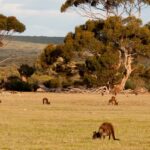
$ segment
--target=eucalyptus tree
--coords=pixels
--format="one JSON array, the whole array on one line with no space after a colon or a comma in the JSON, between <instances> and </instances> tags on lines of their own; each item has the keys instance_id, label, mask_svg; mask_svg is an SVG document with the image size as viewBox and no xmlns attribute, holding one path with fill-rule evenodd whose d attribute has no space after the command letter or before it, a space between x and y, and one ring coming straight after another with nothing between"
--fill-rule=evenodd
<instances>
[{"instance_id":1,"label":"eucalyptus tree","mask_svg":"<svg viewBox=\"0 0 150 150\"><path fill-rule=\"evenodd\" d=\"M0 14L0 47L3 47L4 45L4 40L8 39L9 42L10 36L11 36L15 33L21 33L25 31L25 25L19 21L16 17L12 16L7 16L9 17L2 15L4 14ZM1 63L2 63L7 60L12 58L7 58L1 61L0 62Z\"/></svg>"},{"instance_id":2,"label":"eucalyptus tree","mask_svg":"<svg viewBox=\"0 0 150 150\"><path fill-rule=\"evenodd\" d=\"M109 53L109 49L110 49L117 53L117 58L116 60L117 64L114 68L114 70L123 70L123 75L121 80L116 83L112 86L112 92L118 93L124 89L126 81L127 81L131 74L134 69L133 65L135 58L139 55L150 58L150 31L149 24L145 25L142 24L142 19L141 21L140 16L142 8L149 7L150 3L150 0L67 0L61 7L61 12L65 12L68 8L75 8L76 11L83 16L88 17L95 20L101 21L101 25L96 28L96 29L92 31L94 35L104 47L105 52ZM98 57L103 57L100 53ZM107 55L108 58L112 56ZM110 82L109 79L108 77L108 82Z\"/></svg>"},{"instance_id":3,"label":"eucalyptus tree","mask_svg":"<svg viewBox=\"0 0 150 150\"><path fill-rule=\"evenodd\" d=\"M16 32L21 33L25 31L25 25L19 21L16 17L12 16L7 16L9 17L2 15L4 14L0 14L0 46L1 48L4 44L4 43L3 41L7 38L5 37L10 36Z\"/></svg>"},{"instance_id":4,"label":"eucalyptus tree","mask_svg":"<svg viewBox=\"0 0 150 150\"><path fill-rule=\"evenodd\" d=\"M150 0L66 0L66 2L62 5L61 10L61 12L63 12L67 10L67 9L72 7L77 8L76 11L80 14L87 17L95 19L98 19L103 17L106 18L113 15L114 16L122 16L124 15L129 16L136 15L140 16L141 12L141 9L145 7L149 6L150 2Z\"/></svg>"}]
</instances>

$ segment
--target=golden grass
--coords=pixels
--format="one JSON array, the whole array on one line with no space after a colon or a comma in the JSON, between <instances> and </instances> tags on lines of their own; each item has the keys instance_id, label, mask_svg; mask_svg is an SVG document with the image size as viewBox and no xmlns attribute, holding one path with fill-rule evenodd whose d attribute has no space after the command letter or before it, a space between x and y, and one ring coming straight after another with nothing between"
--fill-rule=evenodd
<instances>
[{"instance_id":1,"label":"golden grass","mask_svg":"<svg viewBox=\"0 0 150 150\"><path fill-rule=\"evenodd\" d=\"M119 102L119 106L111 106L106 104L111 95L102 96L94 94L65 94L43 93L31 93L11 94L7 93L0 94L0 99L3 101L0 105L0 149L11 150L149 150L150 146L150 95L129 95L127 98L125 95L121 95L117 96ZM117 139L118 137L122 141L115 141L106 139L104 140L92 140L92 134L94 130L97 130L101 123L106 121L110 122L114 125ZM46 96L51 101L51 105L42 105L42 98Z\"/></svg>"}]
</instances>

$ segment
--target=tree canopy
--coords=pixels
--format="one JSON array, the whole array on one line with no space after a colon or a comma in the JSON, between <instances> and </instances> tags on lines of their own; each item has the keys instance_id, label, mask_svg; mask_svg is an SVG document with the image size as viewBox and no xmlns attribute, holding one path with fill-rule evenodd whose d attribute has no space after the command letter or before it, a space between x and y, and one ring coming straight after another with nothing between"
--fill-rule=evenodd
<instances>
[{"instance_id":1,"label":"tree canopy","mask_svg":"<svg viewBox=\"0 0 150 150\"><path fill-rule=\"evenodd\" d=\"M12 16L8 16L8 17L1 14L0 15L0 46L4 45L3 44L3 40L4 40L6 36L11 35L16 32L21 33L25 31L25 25L19 21L16 17Z\"/></svg>"},{"instance_id":2,"label":"tree canopy","mask_svg":"<svg viewBox=\"0 0 150 150\"><path fill-rule=\"evenodd\" d=\"M139 18L141 14L141 9L145 7L150 5L150 0L66 0L64 4L63 4L61 8L61 12L65 12L68 8L73 7L78 8L74 10L76 10L80 15L94 19L91 24L93 24L95 19L101 22L97 28L92 31L103 49L104 55L100 54L100 58L97 60L102 60L98 63L94 60L91 64L91 58L87 62L88 65L94 72L95 68L93 65L100 66L97 64L107 64L104 68L100 71L102 75L106 73L102 72L109 66L108 64L113 65L113 59L117 56L111 55L117 53L118 59L116 59L117 66L116 64L115 70L121 70L122 74L123 74L122 79L119 83L114 85L113 89L115 94L118 90L119 92L123 90L128 79L134 69L133 67L133 63L137 56L137 55L141 55L146 57L150 57L150 39L149 41L150 35L149 24L142 26L142 22ZM114 53L110 54L110 51L114 51ZM90 41L87 45L91 45ZM105 20L101 21L102 17ZM107 82L110 82L109 77ZM96 59L98 58L95 54ZM110 70L107 72L111 72Z\"/></svg>"},{"instance_id":3,"label":"tree canopy","mask_svg":"<svg viewBox=\"0 0 150 150\"><path fill-rule=\"evenodd\" d=\"M83 16L89 17L95 19L101 18L103 17L107 17L110 15L117 15L117 16L125 14L131 16L136 14L137 12L139 16L140 12L141 14L141 8L146 6L150 5L150 0L66 0L66 2L62 5L61 10L61 12L63 12L67 10L68 8L73 7L77 7L76 11Z\"/></svg>"},{"instance_id":4,"label":"tree canopy","mask_svg":"<svg viewBox=\"0 0 150 150\"><path fill-rule=\"evenodd\" d=\"M35 71L35 68L30 66L26 64L22 64L18 69L18 71L21 77L22 81L27 82L27 79L32 76L32 75Z\"/></svg>"},{"instance_id":5,"label":"tree canopy","mask_svg":"<svg viewBox=\"0 0 150 150\"><path fill-rule=\"evenodd\" d=\"M108 81L112 85L119 83L127 72L128 66L129 65L125 64L130 62L127 57L131 57L134 58L134 62L138 62L138 56L150 58L150 30L148 25L142 25L142 21L134 17L129 17L124 19L116 16L117 17L110 17L105 20L88 20L86 23L75 28L75 33L68 33L65 38L63 45L59 45L55 46L50 45L45 48L43 53L41 56L41 63L45 64L62 77L67 79L71 78L71 79L74 84L83 85L89 87L94 87L107 85ZM68 73L69 66L70 62L74 62L76 67L72 68L72 72L75 72L73 79L72 76L73 74ZM64 64L63 62L59 63L57 61L59 57L62 57L64 61L66 56L70 60ZM59 47L59 54L55 55L58 50ZM134 63L134 67L137 67L137 63ZM77 79L77 71L79 76ZM141 74L145 77L144 73ZM70 53L71 55L67 55Z\"/></svg>"}]
</instances>

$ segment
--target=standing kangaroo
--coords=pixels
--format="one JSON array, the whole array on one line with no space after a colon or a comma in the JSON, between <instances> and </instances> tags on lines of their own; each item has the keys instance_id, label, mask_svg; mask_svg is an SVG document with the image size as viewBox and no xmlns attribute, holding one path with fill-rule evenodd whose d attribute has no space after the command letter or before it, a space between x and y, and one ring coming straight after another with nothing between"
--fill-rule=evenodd
<instances>
[{"instance_id":1,"label":"standing kangaroo","mask_svg":"<svg viewBox=\"0 0 150 150\"><path fill-rule=\"evenodd\" d=\"M107 122L106 122L104 123L99 127L99 131L98 132L94 131L96 132L93 132L93 139L99 138L103 137L104 140L105 136L109 136L109 141L112 135L113 140L120 140L116 138L115 137L114 128L112 124Z\"/></svg>"},{"instance_id":2,"label":"standing kangaroo","mask_svg":"<svg viewBox=\"0 0 150 150\"><path fill-rule=\"evenodd\" d=\"M47 104L50 105L50 101L49 103L48 98L44 97L46 98L43 98L42 102L43 100L43 104Z\"/></svg>"}]
</instances>

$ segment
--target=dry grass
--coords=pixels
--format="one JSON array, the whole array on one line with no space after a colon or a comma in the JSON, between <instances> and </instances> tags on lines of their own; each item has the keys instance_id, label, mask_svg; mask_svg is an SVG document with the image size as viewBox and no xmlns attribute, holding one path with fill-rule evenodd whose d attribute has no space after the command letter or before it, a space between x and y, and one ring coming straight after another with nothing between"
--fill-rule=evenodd
<instances>
[{"instance_id":1,"label":"dry grass","mask_svg":"<svg viewBox=\"0 0 150 150\"><path fill-rule=\"evenodd\" d=\"M12 58L14 59L9 59L6 61L2 63L0 63L0 66L6 66L10 65L9 66L13 64L20 65L25 63L26 64L30 64L30 65L34 63L35 63L35 62L37 58L45 47L46 47L47 44L34 43L28 42L12 41L5 46L1 48L0 49L0 61L1 61L7 58Z\"/></svg>"},{"instance_id":2,"label":"dry grass","mask_svg":"<svg viewBox=\"0 0 150 150\"><path fill-rule=\"evenodd\" d=\"M120 95L116 98L119 102L119 106L111 106L107 105L108 100L110 97L110 95L104 96L89 94L64 94L42 93L29 93L13 94L5 93L0 95L0 99L3 101L0 105L0 149L11 150L149 150L150 146L150 95L130 95L127 97L124 95ZM121 139L121 141L115 141L106 139L104 140L92 140L92 133L94 130L98 130L99 125L105 121L109 121L114 125L116 133L116 137ZM51 105L42 105L42 98L46 96L51 101Z\"/></svg>"}]
</instances>

